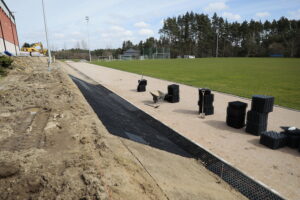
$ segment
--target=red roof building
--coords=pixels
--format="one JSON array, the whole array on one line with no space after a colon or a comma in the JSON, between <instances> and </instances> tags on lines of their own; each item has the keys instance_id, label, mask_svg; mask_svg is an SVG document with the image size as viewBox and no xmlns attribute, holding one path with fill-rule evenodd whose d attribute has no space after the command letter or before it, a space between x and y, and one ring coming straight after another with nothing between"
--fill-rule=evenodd
<instances>
[{"instance_id":1,"label":"red roof building","mask_svg":"<svg viewBox=\"0 0 300 200\"><path fill-rule=\"evenodd\" d=\"M14 16L6 4L3 0L0 0L0 52L8 51L16 55L18 54L20 50L18 37L16 25Z\"/></svg>"}]
</instances>

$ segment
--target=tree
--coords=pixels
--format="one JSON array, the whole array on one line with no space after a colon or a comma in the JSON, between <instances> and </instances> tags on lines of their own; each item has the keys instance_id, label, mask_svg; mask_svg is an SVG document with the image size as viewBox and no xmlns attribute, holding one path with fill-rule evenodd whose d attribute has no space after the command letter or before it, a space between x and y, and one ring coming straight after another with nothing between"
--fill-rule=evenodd
<instances>
[{"instance_id":1,"label":"tree","mask_svg":"<svg viewBox=\"0 0 300 200\"><path fill-rule=\"evenodd\" d=\"M122 50L123 52L129 49L134 47L133 43L129 40L128 41L124 41L122 46Z\"/></svg>"},{"instance_id":2,"label":"tree","mask_svg":"<svg viewBox=\"0 0 300 200\"><path fill-rule=\"evenodd\" d=\"M31 47L30 46L30 44L25 42L22 47L27 48Z\"/></svg>"},{"instance_id":3,"label":"tree","mask_svg":"<svg viewBox=\"0 0 300 200\"><path fill-rule=\"evenodd\" d=\"M289 20L283 17L278 20L268 21L263 22L251 20L250 21L236 22L231 23L214 13L211 19L207 15L188 12L186 14L175 17L170 17L164 20L163 27L159 30L160 38L157 42L155 38L148 38L145 42L141 42L137 45L139 49L146 48L151 48L155 45L171 48L171 56L173 58L187 54L192 54L197 56L195 57L206 57L215 56L216 52L216 45L217 35L216 30L219 30L219 49L218 54L225 57L228 56L268 56L275 52L276 48L286 56L292 57L300 55L300 20Z\"/></svg>"}]
</instances>

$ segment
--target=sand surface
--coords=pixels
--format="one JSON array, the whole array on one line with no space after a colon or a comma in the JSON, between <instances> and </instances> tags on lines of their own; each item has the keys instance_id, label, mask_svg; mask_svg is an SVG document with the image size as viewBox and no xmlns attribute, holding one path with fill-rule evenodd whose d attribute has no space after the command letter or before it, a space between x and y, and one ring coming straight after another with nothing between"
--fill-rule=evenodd
<instances>
[{"instance_id":1,"label":"sand surface","mask_svg":"<svg viewBox=\"0 0 300 200\"><path fill-rule=\"evenodd\" d=\"M10 72L8 76L0 81L0 200L22 200L27 199L70 200L76 199L81 200L146 199L245 199L244 197L209 172L195 160L175 155L114 136L108 133L106 129L86 101L76 86L62 69L65 64L57 63L52 65L52 71L48 73L46 59L42 58L17 58L14 63L15 69Z\"/></svg>"},{"instance_id":2,"label":"sand surface","mask_svg":"<svg viewBox=\"0 0 300 200\"><path fill-rule=\"evenodd\" d=\"M149 92L141 93L136 93L137 81L142 77L139 75L125 72L95 65L84 63L69 62L70 65L107 88L113 91L139 108L146 112L191 140L225 160L248 175L268 186L270 188L275 190L288 199L300 199L300 153L294 149L286 148L275 150L269 149L259 144L259 137L245 133L244 129L239 130L228 127L225 123L226 115L226 108L229 102L238 100L248 103L248 111L251 106L251 100L216 92L214 92L215 96L215 114L204 119L200 119L197 113L198 109L197 103L198 99L198 92L197 88L180 84L180 103L175 104L165 103L161 103L160 107L156 109L147 105L152 103L152 98ZM300 127L300 112L275 106L274 110L269 116L268 130L280 131L280 126L293 126ZM152 91L159 90L167 92L167 86L173 83L149 77L145 77L148 81L147 91Z\"/></svg>"}]
</instances>

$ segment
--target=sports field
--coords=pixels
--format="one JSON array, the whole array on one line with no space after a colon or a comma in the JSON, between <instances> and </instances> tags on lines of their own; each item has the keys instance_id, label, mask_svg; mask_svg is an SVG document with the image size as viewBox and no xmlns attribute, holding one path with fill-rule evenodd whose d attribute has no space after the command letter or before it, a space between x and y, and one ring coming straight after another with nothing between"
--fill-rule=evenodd
<instances>
[{"instance_id":1,"label":"sports field","mask_svg":"<svg viewBox=\"0 0 300 200\"><path fill-rule=\"evenodd\" d=\"M275 104L300 110L300 59L288 58L203 58L201 59L181 59L159 60L129 61L93 62L96 64L117 69L163 79L198 87L207 87L213 90L219 91L236 95L249 98L254 94L262 94L275 96Z\"/></svg>"}]
</instances>

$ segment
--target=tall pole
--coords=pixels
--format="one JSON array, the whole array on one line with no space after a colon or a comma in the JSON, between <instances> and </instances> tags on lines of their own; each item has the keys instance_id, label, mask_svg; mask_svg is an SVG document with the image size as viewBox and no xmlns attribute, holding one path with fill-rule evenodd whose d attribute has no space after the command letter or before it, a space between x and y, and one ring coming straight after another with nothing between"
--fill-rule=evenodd
<instances>
[{"instance_id":1,"label":"tall pole","mask_svg":"<svg viewBox=\"0 0 300 200\"><path fill-rule=\"evenodd\" d=\"M219 46L218 42L219 38L219 29L216 29L217 40L216 53L216 57L218 57L218 47L219 49L218 45Z\"/></svg>"},{"instance_id":2,"label":"tall pole","mask_svg":"<svg viewBox=\"0 0 300 200\"><path fill-rule=\"evenodd\" d=\"M88 27L89 22L89 18L90 17L86 16L87 26L88 39L88 43L89 57L90 63L92 61L90 48L90 44L89 31L89 25Z\"/></svg>"},{"instance_id":3,"label":"tall pole","mask_svg":"<svg viewBox=\"0 0 300 200\"><path fill-rule=\"evenodd\" d=\"M49 44L48 35L47 23L45 10L44 1L45 0L42 0L43 13L44 21L45 31L46 35L46 39L48 50L48 54L49 58L48 63L49 64L48 68L50 71L50 65L52 62L51 52Z\"/></svg>"}]
</instances>

